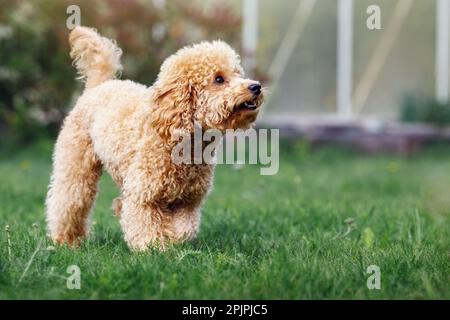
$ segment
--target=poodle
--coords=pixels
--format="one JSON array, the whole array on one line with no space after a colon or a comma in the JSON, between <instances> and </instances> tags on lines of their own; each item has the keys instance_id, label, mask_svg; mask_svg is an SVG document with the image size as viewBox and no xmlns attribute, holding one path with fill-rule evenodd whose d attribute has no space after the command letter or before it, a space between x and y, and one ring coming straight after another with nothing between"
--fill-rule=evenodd
<instances>
[{"instance_id":1,"label":"poodle","mask_svg":"<svg viewBox=\"0 0 450 320\"><path fill-rule=\"evenodd\" d=\"M122 52L113 41L99 35L94 29L79 26L71 31L69 38L74 64L85 83L85 89L74 107L65 119L54 148L52 173L46 201L46 218L50 237L56 242L77 245L88 234L90 222L89 215L98 190L98 182L104 168L120 188L120 196L113 201L113 207L120 221L125 241L132 250L144 250L148 248L164 249L166 243L176 243L194 238L198 232L201 214L200 208L211 188L214 171L214 164L176 164L172 161L171 150L179 141L180 134L192 134L195 122L201 124L201 130L214 129L220 130L249 128L255 120L263 100L263 91L259 82L244 78L239 56L229 45L221 41L205 42L182 48L163 62L157 79L150 87L127 80L116 80L116 76L122 69L120 61Z\"/></svg>"}]
</instances>

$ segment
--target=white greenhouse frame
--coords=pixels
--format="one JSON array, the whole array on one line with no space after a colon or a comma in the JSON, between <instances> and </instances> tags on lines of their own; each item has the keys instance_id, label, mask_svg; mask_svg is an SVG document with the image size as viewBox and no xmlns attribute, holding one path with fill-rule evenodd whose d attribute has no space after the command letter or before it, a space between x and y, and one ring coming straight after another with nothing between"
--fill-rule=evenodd
<instances>
[{"instance_id":1,"label":"white greenhouse frame","mask_svg":"<svg viewBox=\"0 0 450 320\"><path fill-rule=\"evenodd\" d=\"M383 30L381 38L361 78L357 83L355 90L352 90L353 68L353 16L354 0L338 0L337 18L338 22L337 31L337 68L336 77L337 83L336 116L343 119L350 119L356 117L363 109L381 70L384 65L415 0L398 0L391 19ZM450 25L450 0L436 0L436 6L435 91L435 98L446 103L449 99L450 35L449 29ZM269 75L273 81L271 86L272 92L276 90L279 80L285 69L306 25L317 0L299 0L298 8L268 70ZM258 0L243 0L243 63L251 75L256 64L255 56L258 40L258 13Z\"/></svg>"}]
</instances>

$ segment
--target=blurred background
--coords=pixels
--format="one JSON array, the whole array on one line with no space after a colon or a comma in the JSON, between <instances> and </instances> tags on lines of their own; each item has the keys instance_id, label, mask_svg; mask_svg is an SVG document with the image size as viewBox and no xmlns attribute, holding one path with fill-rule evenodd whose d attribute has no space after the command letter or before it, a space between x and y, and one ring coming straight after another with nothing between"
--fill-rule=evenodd
<instances>
[{"instance_id":1,"label":"blurred background","mask_svg":"<svg viewBox=\"0 0 450 320\"><path fill-rule=\"evenodd\" d=\"M280 128L282 134L294 137L303 136L314 142L346 142L357 144L370 151L383 150L405 152L426 140L448 140L448 133L441 128L450 122L450 108L448 104L449 15L448 0L298 0L294 1L246 0L223 1L139 0L60 1L44 0L0 0L0 135L10 141L29 142L41 137L54 137L65 115L71 108L82 87L75 79L76 75L69 56L66 21L69 15L66 11L69 5L77 4L81 11L81 24L97 28L104 35L116 39L123 51L124 71L121 78L129 78L149 85L155 80L161 61L183 45L206 39L224 39L240 51L247 74L264 82L271 92L258 125ZM365 23L371 14L366 11L371 4L380 7L381 29L370 30ZM401 122L421 124L417 126L403 126Z\"/></svg>"}]
</instances>

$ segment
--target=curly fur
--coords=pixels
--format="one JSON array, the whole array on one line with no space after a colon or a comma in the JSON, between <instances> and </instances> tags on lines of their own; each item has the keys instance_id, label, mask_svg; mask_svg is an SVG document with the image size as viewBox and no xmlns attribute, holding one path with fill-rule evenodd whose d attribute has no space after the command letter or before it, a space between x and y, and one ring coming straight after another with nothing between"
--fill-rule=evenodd
<instances>
[{"instance_id":1,"label":"curly fur","mask_svg":"<svg viewBox=\"0 0 450 320\"><path fill-rule=\"evenodd\" d=\"M95 30L83 27L76 27L71 33L69 39L72 48L70 54L74 64L80 74L79 79L87 79L86 88L91 88L109 79L115 78L115 75L122 70L122 66L120 60L122 54L122 50L116 46L114 42L109 39L99 36Z\"/></svg>"},{"instance_id":2,"label":"curly fur","mask_svg":"<svg viewBox=\"0 0 450 320\"><path fill-rule=\"evenodd\" d=\"M120 59L121 52L112 41L102 37L93 30L85 27L77 27L70 33L71 55L80 74L86 81L85 91L65 120L55 146L53 158L53 170L46 202L46 211L49 234L58 243L76 244L87 236L89 227L89 213L93 205L98 188L97 184L103 169L108 171L121 190L121 196L113 200L113 208L119 218L126 242L132 249L141 250L151 247L163 248L166 242L178 242L193 238L198 232L200 221L200 206L211 188L214 166L209 164L174 164L171 159L171 151L178 141L179 134L192 134L194 121L201 123L204 129L248 128L255 120L259 109L240 111L233 109L240 104L251 99L259 107L263 101L262 94L256 97L247 87L255 81L243 78L239 57L233 49L221 41L205 42L181 49L163 62L156 82L150 87L127 80L114 80L116 73L121 70ZM220 84L213 82L217 75L225 77L225 83Z\"/></svg>"}]
</instances>

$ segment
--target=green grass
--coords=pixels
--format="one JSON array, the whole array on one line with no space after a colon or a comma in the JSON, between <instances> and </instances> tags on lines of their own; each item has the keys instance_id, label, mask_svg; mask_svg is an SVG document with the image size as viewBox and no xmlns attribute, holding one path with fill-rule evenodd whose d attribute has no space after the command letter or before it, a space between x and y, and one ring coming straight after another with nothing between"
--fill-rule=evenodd
<instances>
[{"instance_id":1,"label":"green grass","mask_svg":"<svg viewBox=\"0 0 450 320\"><path fill-rule=\"evenodd\" d=\"M220 166L217 171L214 190L204 206L201 232L195 241L169 248L166 252L131 253L123 240L119 225L110 208L111 200L119 193L106 173L101 182L101 191L93 215L94 223L90 238L78 249L63 247L47 250L52 245L45 235L44 208L43 204L50 170L51 145L37 145L18 151L2 148L0 154L0 298L55 298L120 299L124 298L163 299L236 299L240 298L275 299L401 299L450 299L449 278L450 228L450 148L435 147L411 158L388 156L371 157L328 148L312 152L305 144L284 144L280 158L280 172L273 176L260 176L257 166L247 166L239 172L228 166ZM67 266L76 264L81 268L81 290L69 290L66 286ZM369 290L365 284L370 275L365 272L369 265L378 265L381 270L381 290ZM10 248L5 228L9 224Z\"/></svg>"}]
</instances>

